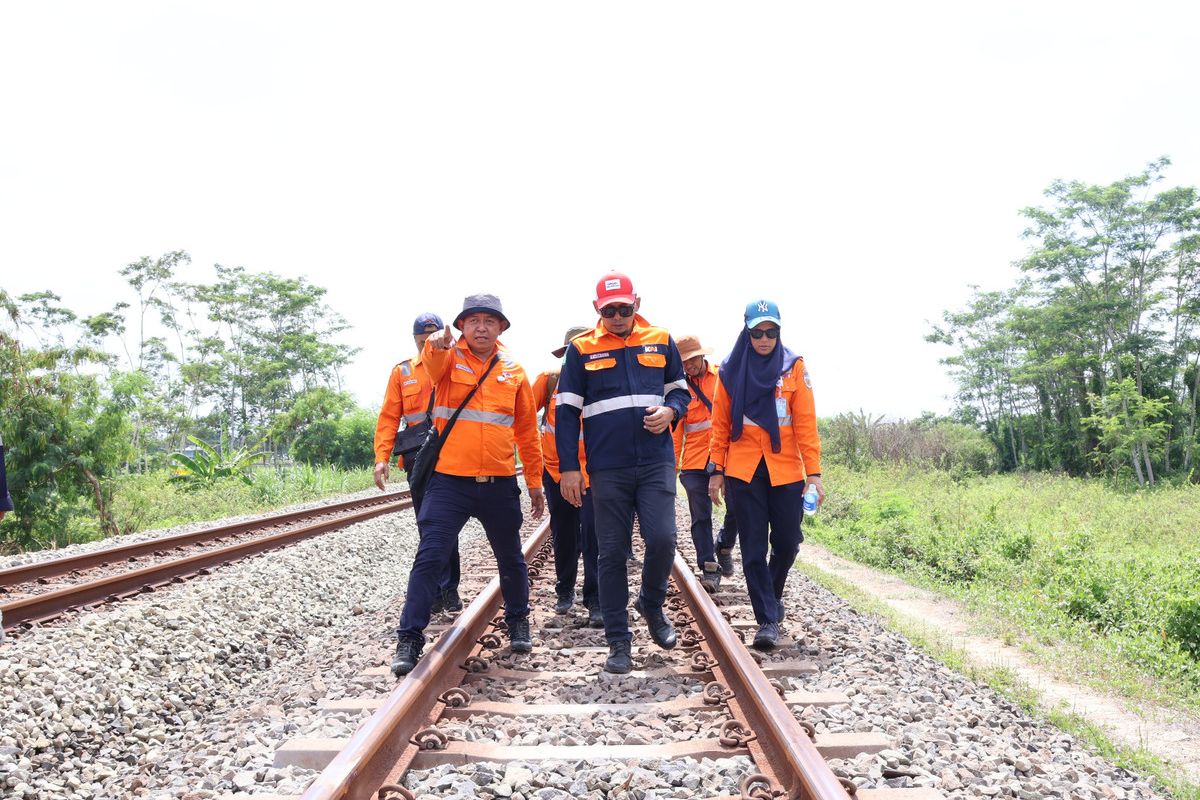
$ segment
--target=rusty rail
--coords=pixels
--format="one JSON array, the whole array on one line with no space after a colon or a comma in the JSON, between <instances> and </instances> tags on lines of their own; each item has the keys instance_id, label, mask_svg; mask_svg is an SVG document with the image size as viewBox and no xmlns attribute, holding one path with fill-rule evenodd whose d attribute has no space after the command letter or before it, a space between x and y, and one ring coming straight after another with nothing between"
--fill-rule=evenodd
<instances>
[{"instance_id":1,"label":"rusty rail","mask_svg":"<svg viewBox=\"0 0 1200 800\"><path fill-rule=\"evenodd\" d=\"M748 743L757 767L790 797L799 800L848 800L849 795L785 703L723 616L718 606L703 588L682 557L677 552L673 566L673 576L686 603L693 610L694 622L716 658L714 671L718 671L733 695L727 702L736 715L744 718L756 738Z\"/></svg>"},{"instance_id":2,"label":"rusty rail","mask_svg":"<svg viewBox=\"0 0 1200 800\"><path fill-rule=\"evenodd\" d=\"M342 501L311 509L280 513L242 522L219 525L191 532L91 552L79 555L38 562L0 570L0 587L10 587L44 578L49 578L180 547L185 547L222 538L300 521L322 513L337 513L358 507L370 508L377 505L403 500L409 497L408 489L371 497Z\"/></svg>"},{"instance_id":3,"label":"rusty rail","mask_svg":"<svg viewBox=\"0 0 1200 800\"><path fill-rule=\"evenodd\" d=\"M370 800L393 772L402 772L406 750L410 757L418 749L408 738L424 722L444 692L460 684L462 676L459 668L471 654L489 625L501 602L498 574L460 614L455 623L421 659L415 668L390 694L376 713L355 732L348 744L321 773L302 796L302 800ZM549 519L548 514L522 547L527 561L549 540Z\"/></svg>"},{"instance_id":4,"label":"rusty rail","mask_svg":"<svg viewBox=\"0 0 1200 800\"><path fill-rule=\"evenodd\" d=\"M5 629L14 629L24 624L52 619L68 610L100 601L111 601L140 593L152 591L157 587L182 580L185 575L203 574L204 570L225 564L379 516L410 508L412 500L404 498L324 521L194 555L37 595L0 604ZM307 511L310 517L327 512L326 507Z\"/></svg>"}]
</instances>

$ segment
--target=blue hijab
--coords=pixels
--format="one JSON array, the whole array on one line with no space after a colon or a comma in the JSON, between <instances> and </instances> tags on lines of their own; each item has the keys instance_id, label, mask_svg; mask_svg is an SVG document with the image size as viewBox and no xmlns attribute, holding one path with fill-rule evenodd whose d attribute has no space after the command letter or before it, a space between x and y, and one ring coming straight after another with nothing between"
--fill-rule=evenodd
<instances>
[{"instance_id":1,"label":"blue hijab","mask_svg":"<svg viewBox=\"0 0 1200 800\"><path fill-rule=\"evenodd\" d=\"M770 354L763 356L754 351L748 329L743 328L730 354L720 366L720 379L731 400L731 441L740 440L743 430L743 416L747 417L769 433L773 453L780 453L781 443L775 400L777 384L781 375L790 370L798 357L786 348L781 337Z\"/></svg>"}]
</instances>

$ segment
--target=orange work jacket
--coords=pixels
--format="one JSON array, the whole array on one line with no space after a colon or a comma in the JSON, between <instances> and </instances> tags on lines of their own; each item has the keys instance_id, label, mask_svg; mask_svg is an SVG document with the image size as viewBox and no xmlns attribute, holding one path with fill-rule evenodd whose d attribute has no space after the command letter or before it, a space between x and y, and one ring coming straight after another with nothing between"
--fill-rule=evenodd
<instances>
[{"instance_id":1,"label":"orange work jacket","mask_svg":"<svg viewBox=\"0 0 1200 800\"><path fill-rule=\"evenodd\" d=\"M496 355L499 359L461 414L448 438L444 440L435 470L444 474L460 476L515 476L514 446L519 451L528 488L542 488L543 462L533 394L524 369L516 362L503 344L497 343ZM423 352L424 365L436 387L434 422L440 432L487 368L488 362L482 361L471 352L463 340L448 350L436 350L427 342Z\"/></svg>"},{"instance_id":2,"label":"orange work jacket","mask_svg":"<svg viewBox=\"0 0 1200 800\"><path fill-rule=\"evenodd\" d=\"M766 431L744 417L742 436L736 441L731 441L730 397L720 379L714 403L710 459L727 476L750 482L761 458L765 459L772 486L806 480L808 475L820 473L820 444L814 398L809 378L802 358L798 358L792 367L780 377L776 389L776 397L784 401L783 414L779 420L781 447L779 454L772 452L770 437Z\"/></svg>"},{"instance_id":3,"label":"orange work jacket","mask_svg":"<svg viewBox=\"0 0 1200 800\"><path fill-rule=\"evenodd\" d=\"M711 436L712 416L707 406L699 399L691 385L689 377L688 390L692 398L685 417L673 432L678 470L704 470L708 462ZM709 364L707 370L699 378L697 383L711 404L715 402L719 368L715 365Z\"/></svg>"},{"instance_id":4,"label":"orange work jacket","mask_svg":"<svg viewBox=\"0 0 1200 800\"><path fill-rule=\"evenodd\" d=\"M556 482L560 482L561 478L555 438L555 426L558 370L540 373L534 382L532 390L538 412L546 410L540 428L544 468ZM586 457L581 426L579 441L579 461L585 488L589 485L586 468ZM550 377L555 378L555 391L547 392Z\"/></svg>"},{"instance_id":5,"label":"orange work jacket","mask_svg":"<svg viewBox=\"0 0 1200 800\"><path fill-rule=\"evenodd\" d=\"M403 361L395 366L390 374L384 400L380 410L374 440L375 463L385 463L390 461L401 419L408 425L414 425L424 421L433 384L422 364L422 357L419 353L415 358ZM403 467L403 458L398 456L397 465Z\"/></svg>"}]
</instances>

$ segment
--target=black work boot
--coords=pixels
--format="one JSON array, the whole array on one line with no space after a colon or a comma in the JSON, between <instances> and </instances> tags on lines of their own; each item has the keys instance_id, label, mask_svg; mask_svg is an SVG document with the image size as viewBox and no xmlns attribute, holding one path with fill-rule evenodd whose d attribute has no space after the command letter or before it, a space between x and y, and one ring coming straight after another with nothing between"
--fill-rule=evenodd
<instances>
[{"instance_id":1,"label":"black work boot","mask_svg":"<svg viewBox=\"0 0 1200 800\"><path fill-rule=\"evenodd\" d=\"M399 637L394 658L391 667L392 673L398 678L402 677L410 672L416 665L421 655L423 647L423 642L405 637Z\"/></svg>"},{"instance_id":2,"label":"black work boot","mask_svg":"<svg viewBox=\"0 0 1200 800\"><path fill-rule=\"evenodd\" d=\"M569 594L558 594L557 601L555 607L555 614L566 614L571 610L574 604L574 599L573 592Z\"/></svg>"},{"instance_id":3,"label":"black work boot","mask_svg":"<svg viewBox=\"0 0 1200 800\"><path fill-rule=\"evenodd\" d=\"M776 647L780 636L780 632L778 623L765 623L760 625L753 641L753 646L757 649L765 651L770 650Z\"/></svg>"},{"instance_id":4,"label":"black work boot","mask_svg":"<svg viewBox=\"0 0 1200 800\"><path fill-rule=\"evenodd\" d=\"M439 614L445 611L445 606L443 598L443 590L439 588L440 589L435 590L430 610L431 617L433 615Z\"/></svg>"},{"instance_id":5,"label":"black work boot","mask_svg":"<svg viewBox=\"0 0 1200 800\"><path fill-rule=\"evenodd\" d=\"M630 672L633 667L631 656L631 640L626 640L609 642L609 654L604 667L605 671L614 674L625 674Z\"/></svg>"},{"instance_id":6,"label":"black work boot","mask_svg":"<svg viewBox=\"0 0 1200 800\"><path fill-rule=\"evenodd\" d=\"M734 567L731 549L719 549L717 555L717 562L719 566L720 572L723 576L728 577L732 576L734 572Z\"/></svg>"},{"instance_id":7,"label":"black work boot","mask_svg":"<svg viewBox=\"0 0 1200 800\"><path fill-rule=\"evenodd\" d=\"M718 570L718 562L706 562L703 566L703 571L700 578L700 584L709 594L714 594L719 591L721 579L721 575Z\"/></svg>"},{"instance_id":8,"label":"black work boot","mask_svg":"<svg viewBox=\"0 0 1200 800\"><path fill-rule=\"evenodd\" d=\"M588 625L592 628L603 628L604 624L603 615L601 610L597 601L588 604Z\"/></svg>"},{"instance_id":9,"label":"black work boot","mask_svg":"<svg viewBox=\"0 0 1200 800\"><path fill-rule=\"evenodd\" d=\"M636 601L634 607L638 614L642 616L647 622L648 630L653 641L663 649L672 649L676 644L676 635L673 627L663 613L661 607L654 609L645 608L643 599L640 595Z\"/></svg>"},{"instance_id":10,"label":"black work boot","mask_svg":"<svg viewBox=\"0 0 1200 800\"><path fill-rule=\"evenodd\" d=\"M451 587L443 590L441 594L442 596L442 603L445 610L452 613L463 610L463 603L458 592L457 587Z\"/></svg>"},{"instance_id":11,"label":"black work boot","mask_svg":"<svg viewBox=\"0 0 1200 800\"><path fill-rule=\"evenodd\" d=\"M518 653L529 653L532 648L532 641L529 621L527 616L519 619L515 619L508 622L508 634L510 641L510 647L513 652Z\"/></svg>"}]
</instances>

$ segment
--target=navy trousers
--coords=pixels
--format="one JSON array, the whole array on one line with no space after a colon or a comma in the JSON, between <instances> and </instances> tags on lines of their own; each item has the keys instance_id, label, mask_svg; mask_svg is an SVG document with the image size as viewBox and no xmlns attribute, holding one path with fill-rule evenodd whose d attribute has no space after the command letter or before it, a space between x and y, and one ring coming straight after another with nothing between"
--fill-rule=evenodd
<instances>
[{"instance_id":1,"label":"navy trousers","mask_svg":"<svg viewBox=\"0 0 1200 800\"><path fill-rule=\"evenodd\" d=\"M460 582L460 560L457 536L454 542L453 551L446 568L439 582L439 590L443 592L457 589ZM423 496L415 493L412 496L414 511L419 519L420 510ZM411 479L406 470L406 477L411 487Z\"/></svg>"},{"instance_id":2,"label":"navy trousers","mask_svg":"<svg viewBox=\"0 0 1200 800\"><path fill-rule=\"evenodd\" d=\"M658 609L664 604L676 543L675 508L676 480L674 464L666 463L595 471L589 470L598 548L598 578L599 598L606 638L610 642L632 640L628 616L628 570L627 553L631 550L633 513L636 511L645 548L642 576L641 596L646 609Z\"/></svg>"},{"instance_id":3,"label":"navy trousers","mask_svg":"<svg viewBox=\"0 0 1200 800\"><path fill-rule=\"evenodd\" d=\"M579 558L582 554L584 566L583 595L584 605L589 608L598 601L597 576L597 549L592 498L590 491L584 493L582 508L577 508L563 499L558 484L547 471L543 473L543 486L549 511L556 576L556 593L558 597L573 597L578 573Z\"/></svg>"},{"instance_id":4,"label":"navy trousers","mask_svg":"<svg viewBox=\"0 0 1200 800\"><path fill-rule=\"evenodd\" d=\"M735 514L730 497L726 494L724 503L725 511L723 522L715 538L715 550L731 550L736 546L738 535L738 528Z\"/></svg>"},{"instance_id":5,"label":"navy trousers","mask_svg":"<svg viewBox=\"0 0 1200 800\"><path fill-rule=\"evenodd\" d=\"M705 564L715 562L715 552L712 527L713 505L708 492L708 474L703 470L683 470L679 477L687 495L691 522L691 537L696 553L697 568L703 570Z\"/></svg>"},{"instance_id":6,"label":"navy trousers","mask_svg":"<svg viewBox=\"0 0 1200 800\"><path fill-rule=\"evenodd\" d=\"M477 482L474 478L453 476L435 472L428 483L417 518L420 534L418 550L410 573L405 603L397 630L398 637L424 641L424 630L429 622L431 605L459 534L469 518L474 517L482 524L496 559L500 575L500 586L504 602L506 620L522 619L528 615L529 588L527 567L521 548L520 530L523 519L519 488L516 477L497 477L491 482Z\"/></svg>"},{"instance_id":7,"label":"navy trousers","mask_svg":"<svg viewBox=\"0 0 1200 800\"><path fill-rule=\"evenodd\" d=\"M788 574L794 564L802 538L802 500L805 483L801 481L771 487L765 460L761 460L751 480L747 482L726 476L726 490L732 501L741 538L742 565L756 621L760 624L782 621L782 597ZM769 561L767 555L768 543L771 551Z\"/></svg>"}]
</instances>

